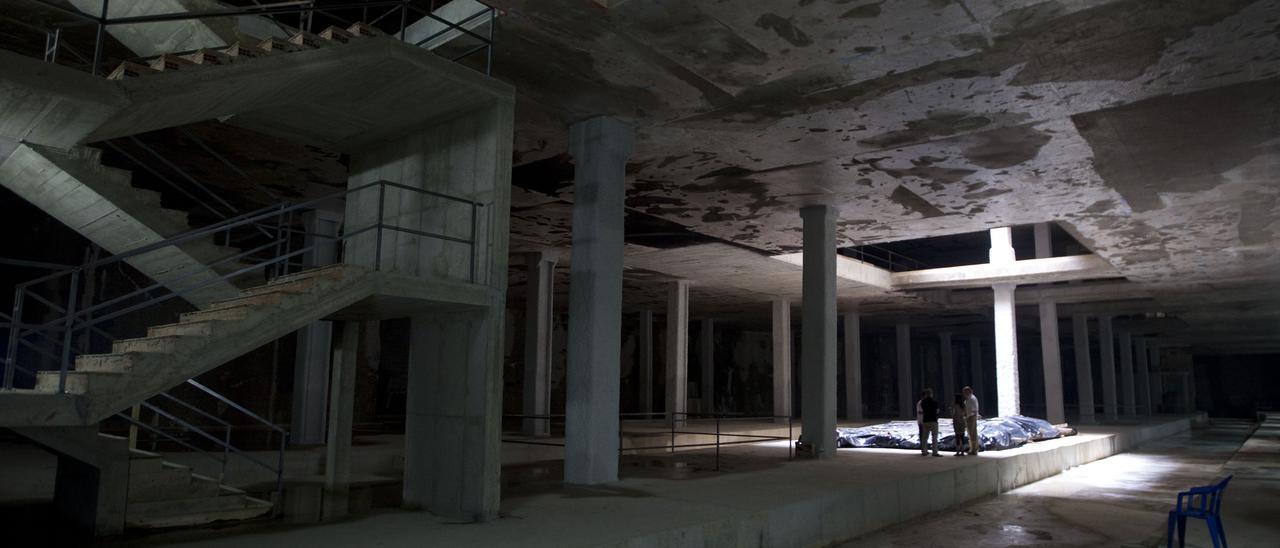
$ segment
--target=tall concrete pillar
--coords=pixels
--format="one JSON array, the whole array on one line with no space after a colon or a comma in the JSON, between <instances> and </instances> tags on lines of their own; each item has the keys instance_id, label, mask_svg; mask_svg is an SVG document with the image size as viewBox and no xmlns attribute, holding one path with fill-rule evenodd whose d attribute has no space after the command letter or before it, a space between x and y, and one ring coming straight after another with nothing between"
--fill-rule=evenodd
<instances>
[{"instance_id":1,"label":"tall concrete pillar","mask_svg":"<svg viewBox=\"0 0 1280 548\"><path fill-rule=\"evenodd\" d=\"M785 299L777 299L772 302L772 339L773 407L773 416L778 417L791 417L793 412L792 401L792 342L791 319L791 303Z\"/></svg>"},{"instance_id":2,"label":"tall concrete pillar","mask_svg":"<svg viewBox=\"0 0 1280 548\"><path fill-rule=\"evenodd\" d=\"M1127 332L1119 332L1120 363L1120 389L1119 406L1122 413L1127 416L1133 416L1136 412L1133 361L1133 346L1131 334Z\"/></svg>"},{"instance_id":3,"label":"tall concrete pillar","mask_svg":"<svg viewBox=\"0 0 1280 548\"><path fill-rule=\"evenodd\" d=\"M550 415L550 367L553 352L554 276L556 259L546 252L527 253L525 258L528 269L528 280L526 286L525 336L522 410L524 415L544 417ZM542 418L526 418L523 422L523 433L533 436L545 436L549 434L550 421Z\"/></svg>"},{"instance_id":4,"label":"tall concrete pillar","mask_svg":"<svg viewBox=\"0 0 1280 548\"><path fill-rule=\"evenodd\" d=\"M802 371L802 441L811 445L816 458L829 458L835 456L836 428L836 242L835 234L836 209L828 205L816 205L802 208L803 230Z\"/></svg>"},{"instance_id":5,"label":"tall concrete pillar","mask_svg":"<svg viewBox=\"0 0 1280 548\"><path fill-rule=\"evenodd\" d=\"M296 445L317 445L325 443L325 439L333 323L328 321L316 321L297 331L295 357L290 442ZM336 239L326 239L325 236L336 237L342 220L342 214L316 210L304 213L302 219L304 228L307 233L304 237L304 247L311 249L302 255L303 264L309 266L322 266L336 263L339 243Z\"/></svg>"},{"instance_id":6,"label":"tall concrete pillar","mask_svg":"<svg viewBox=\"0 0 1280 548\"><path fill-rule=\"evenodd\" d=\"M1080 419L1082 423L1095 423L1095 409L1092 372L1087 317L1081 314L1075 314L1072 318L1072 329L1077 377L1077 391Z\"/></svg>"},{"instance_id":7,"label":"tall concrete pillar","mask_svg":"<svg viewBox=\"0 0 1280 548\"><path fill-rule=\"evenodd\" d=\"M1148 344L1149 362L1151 374L1151 399L1149 409L1150 413L1158 413L1163 402L1164 386L1164 376L1161 370L1160 363L1160 348L1158 343L1154 340L1150 340Z\"/></svg>"},{"instance_id":8,"label":"tall concrete pillar","mask_svg":"<svg viewBox=\"0 0 1280 548\"><path fill-rule=\"evenodd\" d=\"M846 402L845 419L851 421L858 421L863 419L862 402L862 371L860 325L860 315L854 312L844 314L844 348L845 390Z\"/></svg>"},{"instance_id":9,"label":"tall concrete pillar","mask_svg":"<svg viewBox=\"0 0 1280 548\"><path fill-rule=\"evenodd\" d=\"M1107 420L1114 420L1118 418L1118 407L1113 327L1111 316L1099 316L1100 363L1104 410L1104 414Z\"/></svg>"},{"instance_id":10,"label":"tall concrete pillar","mask_svg":"<svg viewBox=\"0 0 1280 548\"><path fill-rule=\"evenodd\" d=\"M912 390L912 369L910 339L910 324L902 319L895 327L898 410L899 418L906 420L914 418L914 401Z\"/></svg>"},{"instance_id":11,"label":"tall concrete pillar","mask_svg":"<svg viewBox=\"0 0 1280 548\"><path fill-rule=\"evenodd\" d=\"M323 519L327 521L345 516L349 510L350 459L354 413L355 380L360 324L354 321L344 321L342 325L342 332L338 346L334 349L328 422L328 432L325 455L325 483L322 510Z\"/></svg>"},{"instance_id":12,"label":"tall concrete pillar","mask_svg":"<svg viewBox=\"0 0 1280 548\"><path fill-rule=\"evenodd\" d=\"M570 151L575 160L575 190L569 307L569 351L567 371L565 464L564 481L573 484L595 484L616 481L619 422L622 281L626 163L632 149L633 129L610 117L596 117L574 124L570 129Z\"/></svg>"},{"instance_id":13,"label":"tall concrete pillar","mask_svg":"<svg viewBox=\"0 0 1280 548\"><path fill-rule=\"evenodd\" d=\"M1143 337L1135 337L1134 342L1134 351L1136 359L1135 368L1136 375L1135 386L1137 414L1143 416L1151 414L1151 404L1147 339Z\"/></svg>"},{"instance_id":14,"label":"tall concrete pillar","mask_svg":"<svg viewBox=\"0 0 1280 548\"><path fill-rule=\"evenodd\" d=\"M671 284L668 296L666 348L667 356L666 365L665 408L669 421L676 422L683 421L687 412L688 353L688 315L689 311L688 296L690 281L678 280Z\"/></svg>"},{"instance_id":15,"label":"tall concrete pillar","mask_svg":"<svg viewBox=\"0 0 1280 548\"><path fill-rule=\"evenodd\" d=\"M716 413L714 400L715 396L714 335L714 319L703 319L700 323L700 353L701 379L699 383L701 406L701 413Z\"/></svg>"},{"instance_id":16,"label":"tall concrete pillar","mask_svg":"<svg viewBox=\"0 0 1280 548\"><path fill-rule=\"evenodd\" d=\"M1046 411L1046 420L1053 424L1061 424L1066 422L1064 405L1063 380L1061 369L1061 358L1057 308L1056 302L1049 300L1039 302L1040 327Z\"/></svg>"},{"instance_id":17,"label":"tall concrete pillar","mask_svg":"<svg viewBox=\"0 0 1280 548\"><path fill-rule=\"evenodd\" d=\"M997 284L993 286L994 296L994 323L996 347L996 384L998 416L1021 415L1015 306L1014 296L1015 284Z\"/></svg>"},{"instance_id":18,"label":"tall concrete pillar","mask_svg":"<svg viewBox=\"0 0 1280 548\"><path fill-rule=\"evenodd\" d=\"M653 354L654 346L654 316L653 311L647 309L640 312L639 319L638 341L639 349L639 386L640 412L647 414L653 413L653 378L654 358Z\"/></svg>"},{"instance_id":19,"label":"tall concrete pillar","mask_svg":"<svg viewBox=\"0 0 1280 548\"><path fill-rule=\"evenodd\" d=\"M939 343L940 347L939 362L942 372L942 390L937 399L942 406L948 408L952 405L954 396L957 392L955 385L955 364L952 345L952 332L944 331L939 333Z\"/></svg>"},{"instance_id":20,"label":"tall concrete pillar","mask_svg":"<svg viewBox=\"0 0 1280 548\"><path fill-rule=\"evenodd\" d=\"M974 391L977 398L981 401L985 396L985 384L983 358L981 344L981 338L977 335L969 337L970 369L970 374L969 385Z\"/></svg>"}]
</instances>

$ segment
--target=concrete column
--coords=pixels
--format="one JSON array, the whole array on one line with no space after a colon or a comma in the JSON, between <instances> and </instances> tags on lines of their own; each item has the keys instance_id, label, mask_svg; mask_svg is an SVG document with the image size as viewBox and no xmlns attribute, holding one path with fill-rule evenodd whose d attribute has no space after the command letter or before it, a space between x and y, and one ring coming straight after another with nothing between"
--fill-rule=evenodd
<instances>
[{"instance_id":1,"label":"concrete column","mask_svg":"<svg viewBox=\"0 0 1280 548\"><path fill-rule=\"evenodd\" d=\"M640 386L639 390L640 406L640 412L648 414L653 412L653 401L654 333L653 329L654 315L652 310L642 310L639 317L638 343L639 347L639 374Z\"/></svg>"},{"instance_id":2,"label":"concrete column","mask_svg":"<svg viewBox=\"0 0 1280 548\"><path fill-rule=\"evenodd\" d=\"M550 412L550 367L553 349L554 279L556 259L546 252L527 253L525 259L527 267L525 330L522 413L531 416L548 416ZM550 420L536 418L526 418L523 422L522 432L531 436L549 436Z\"/></svg>"},{"instance_id":3,"label":"concrete column","mask_svg":"<svg viewBox=\"0 0 1280 548\"><path fill-rule=\"evenodd\" d=\"M1147 350L1147 338L1137 337L1134 339L1135 367L1135 399L1138 415L1143 416L1151 414L1151 405L1148 355Z\"/></svg>"},{"instance_id":4,"label":"concrete column","mask_svg":"<svg viewBox=\"0 0 1280 548\"><path fill-rule=\"evenodd\" d=\"M567 371L565 464L564 481L573 484L594 484L617 481L619 422L622 281L626 161L632 149L633 129L610 117L596 117L574 124L570 129L570 151L575 160L575 190L569 307L569 351Z\"/></svg>"},{"instance_id":5,"label":"concrete column","mask_svg":"<svg viewBox=\"0 0 1280 548\"><path fill-rule=\"evenodd\" d=\"M977 336L972 336L969 340L970 364L970 374L969 385L974 391L980 402L985 397L985 383L984 375L983 358L981 346L981 338Z\"/></svg>"},{"instance_id":6,"label":"concrete column","mask_svg":"<svg viewBox=\"0 0 1280 548\"><path fill-rule=\"evenodd\" d=\"M1118 408L1114 346L1112 316L1099 316L1100 357L1101 377L1104 408L1104 414L1107 420L1114 420L1118 418Z\"/></svg>"},{"instance_id":7,"label":"concrete column","mask_svg":"<svg viewBox=\"0 0 1280 548\"><path fill-rule=\"evenodd\" d=\"M1159 345L1156 341L1152 340L1148 342L1148 348L1151 377L1151 400L1149 408L1150 413L1155 413L1159 412L1163 401L1164 387L1164 376L1161 370L1160 363L1160 350Z\"/></svg>"},{"instance_id":8,"label":"concrete column","mask_svg":"<svg viewBox=\"0 0 1280 548\"><path fill-rule=\"evenodd\" d=\"M791 380L792 364L791 303L785 299L776 299L772 303L773 405L773 416L778 417L791 417L793 412L792 403L792 384Z\"/></svg>"},{"instance_id":9,"label":"concrete column","mask_svg":"<svg viewBox=\"0 0 1280 548\"><path fill-rule=\"evenodd\" d=\"M701 328L700 339L700 353L701 379L699 384L701 405L701 413L712 413L716 412L714 398L714 380L715 376L714 357L714 319L703 319L700 323Z\"/></svg>"},{"instance_id":10,"label":"concrete column","mask_svg":"<svg viewBox=\"0 0 1280 548\"><path fill-rule=\"evenodd\" d=\"M498 514L502 447L501 440L503 334L503 296L499 292L483 310L445 312L417 315L410 318L409 357L407 383L403 501L406 508L427 510L440 516L475 521L495 519Z\"/></svg>"},{"instance_id":11,"label":"concrete column","mask_svg":"<svg viewBox=\"0 0 1280 548\"><path fill-rule=\"evenodd\" d=\"M688 294L690 282L683 280L677 280L671 284L669 291L667 316L665 408L670 421L683 421L687 412L688 356Z\"/></svg>"},{"instance_id":12,"label":"concrete column","mask_svg":"<svg viewBox=\"0 0 1280 548\"><path fill-rule=\"evenodd\" d=\"M952 332L943 331L939 333L939 363L942 374L942 391L936 398L943 408L949 408L952 404L954 396L957 392L955 385L955 365L952 346Z\"/></svg>"},{"instance_id":13,"label":"concrete column","mask_svg":"<svg viewBox=\"0 0 1280 548\"><path fill-rule=\"evenodd\" d=\"M1081 314L1077 314L1072 317L1073 325L1072 331L1075 354L1075 360L1077 375L1077 391L1080 419L1082 423L1095 423L1094 399L1087 317Z\"/></svg>"},{"instance_id":14,"label":"concrete column","mask_svg":"<svg viewBox=\"0 0 1280 548\"><path fill-rule=\"evenodd\" d=\"M910 342L910 325L904 320L896 324L895 328L898 405L898 416L904 420L914 419L914 400L912 392L912 368Z\"/></svg>"},{"instance_id":15,"label":"concrete column","mask_svg":"<svg viewBox=\"0 0 1280 548\"><path fill-rule=\"evenodd\" d=\"M858 421L863 419L862 405L862 370L860 328L860 317L858 313L853 312L844 314L844 355L846 408L845 419L851 421Z\"/></svg>"},{"instance_id":16,"label":"concrete column","mask_svg":"<svg viewBox=\"0 0 1280 548\"><path fill-rule=\"evenodd\" d=\"M297 331L294 371L294 382L291 421L290 442L295 445L319 445L325 442L327 404L333 324L328 321L316 321ZM342 214L320 211L311 211L303 214L303 226L307 233L304 238L304 246L312 249L302 255L303 264L310 266L322 266L332 264L336 261L339 244L337 240L327 240L323 236L336 236L342 220Z\"/></svg>"},{"instance_id":17,"label":"concrete column","mask_svg":"<svg viewBox=\"0 0 1280 548\"><path fill-rule=\"evenodd\" d=\"M325 483L322 510L323 519L327 521L345 516L349 509L350 463L354 407L355 381L360 323L346 320L342 325L341 339L334 351L330 392L327 441L325 455Z\"/></svg>"},{"instance_id":18,"label":"concrete column","mask_svg":"<svg viewBox=\"0 0 1280 548\"><path fill-rule=\"evenodd\" d=\"M1125 416L1133 416L1136 412L1133 361L1133 347L1131 335L1127 332L1119 332L1120 365L1119 408Z\"/></svg>"},{"instance_id":19,"label":"concrete column","mask_svg":"<svg viewBox=\"0 0 1280 548\"><path fill-rule=\"evenodd\" d=\"M803 230L803 290L802 313L802 441L811 445L816 458L829 458L835 456L836 418L836 242L835 234L836 209L828 205L816 205L802 208Z\"/></svg>"},{"instance_id":20,"label":"concrete column","mask_svg":"<svg viewBox=\"0 0 1280 548\"><path fill-rule=\"evenodd\" d=\"M1015 284L997 284L993 286L994 296L994 324L996 348L996 383L998 416L1010 416L1020 414L1019 372L1018 367L1016 322L1014 292Z\"/></svg>"},{"instance_id":21,"label":"concrete column","mask_svg":"<svg viewBox=\"0 0 1280 548\"><path fill-rule=\"evenodd\" d=\"M1039 302L1039 311L1043 369L1046 409L1046 420L1053 424L1061 424L1066 422L1064 406L1063 383L1061 364L1060 342L1056 302L1049 300Z\"/></svg>"},{"instance_id":22,"label":"concrete column","mask_svg":"<svg viewBox=\"0 0 1280 548\"><path fill-rule=\"evenodd\" d=\"M1035 256L1037 259L1042 258L1049 258L1053 257L1051 236L1051 223L1038 223L1034 225L1034 242Z\"/></svg>"}]
</instances>

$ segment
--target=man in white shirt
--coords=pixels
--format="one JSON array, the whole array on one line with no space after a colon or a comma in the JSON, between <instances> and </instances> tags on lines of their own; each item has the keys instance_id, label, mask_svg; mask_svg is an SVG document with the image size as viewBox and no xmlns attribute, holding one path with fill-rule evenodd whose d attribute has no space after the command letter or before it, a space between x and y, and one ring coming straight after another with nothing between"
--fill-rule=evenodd
<instances>
[{"instance_id":1,"label":"man in white shirt","mask_svg":"<svg viewBox=\"0 0 1280 548\"><path fill-rule=\"evenodd\" d=\"M969 440L970 449L968 454L976 456L979 452L980 444L977 431L977 420L979 416L979 406L978 401L971 387L966 385L963 389L963 394L965 397L965 412L966 428Z\"/></svg>"}]
</instances>

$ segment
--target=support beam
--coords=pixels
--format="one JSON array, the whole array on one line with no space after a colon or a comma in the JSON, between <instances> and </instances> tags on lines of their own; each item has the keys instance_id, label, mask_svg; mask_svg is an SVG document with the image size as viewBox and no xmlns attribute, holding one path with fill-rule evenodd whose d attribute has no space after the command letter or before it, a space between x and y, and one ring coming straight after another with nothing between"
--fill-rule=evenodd
<instances>
[{"instance_id":1,"label":"support beam","mask_svg":"<svg viewBox=\"0 0 1280 548\"><path fill-rule=\"evenodd\" d=\"M700 389L701 413L716 413L715 397L714 332L714 320L709 318L701 320L700 349L700 370L701 379L699 385Z\"/></svg>"},{"instance_id":2,"label":"support beam","mask_svg":"<svg viewBox=\"0 0 1280 548\"><path fill-rule=\"evenodd\" d=\"M802 441L810 445L816 458L830 458L835 456L836 402L836 209L828 205L816 205L802 208L804 265L803 270L802 331Z\"/></svg>"},{"instance_id":3,"label":"support beam","mask_svg":"<svg viewBox=\"0 0 1280 548\"><path fill-rule=\"evenodd\" d=\"M1118 416L1118 409L1114 341L1112 316L1099 316L1100 363L1104 413L1106 420L1116 420Z\"/></svg>"},{"instance_id":4,"label":"support beam","mask_svg":"<svg viewBox=\"0 0 1280 548\"><path fill-rule=\"evenodd\" d=\"M1072 317L1072 329L1077 377L1077 398L1079 409L1079 420L1083 423L1095 423L1095 409L1092 373L1087 316L1077 314Z\"/></svg>"},{"instance_id":5,"label":"support beam","mask_svg":"<svg viewBox=\"0 0 1280 548\"><path fill-rule=\"evenodd\" d=\"M669 420L674 423L683 421L687 412L688 355L688 316L689 310L688 297L690 282L686 280L677 280L671 284L669 290L667 315L665 409Z\"/></svg>"},{"instance_id":6,"label":"support beam","mask_svg":"<svg viewBox=\"0 0 1280 548\"><path fill-rule=\"evenodd\" d=\"M565 456L564 479L566 483L589 485L616 481L618 465L622 282L625 178L626 161L632 151L633 129L617 120L607 117L596 117L574 124L570 129L570 150L575 162L575 189L569 306L569 351L567 373Z\"/></svg>"},{"instance_id":7,"label":"support beam","mask_svg":"<svg viewBox=\"0 0 1280 548\"><path fill-rule=\"evenodd\" d=\"M528 417L523 420L522 430L524 434L532 436L548 436L550 428L550 420L545 418L550 415L550 367L553 349L554 279L556 260L554 256L543 252L525 254L527 271L523 385L522 412Z\"/></svg>"},{"instance_id":8,"label":"support beam","mask_svg":"<svg viewBox=\"0 0 1280 548\"><path fill-rule=\"evenodd\" d=\"M354 407L355 380L360 324L355 321L344 321L342 325L341 339L334 351L330 392L327 444L325 454L325 483L322 510L323 520L328 521L343 517L349 512L350 464Z\"/></svg>"},{"instance_id":9,"label":"support beam","mask_svg":"<svg viewBox=\"0 0 1280 548\"><path fill-rule=\"evenodd\" d=\"M1120 411L1126 416L1133 416L1136 412L1133 361L1133 344L1131 334L1127 332L1119 332L1120 361L1120 396L1119 400Z\"/></svg>"},{"instance_id":10,"label":"support beam","mask_svg":"<svg viewBox=\"0 0 1280 548\"><path fill-rule=\"evenodd\" d=\"M939 332L939 343L940 347L939 362L942 374L942 390L937 399L942 407L949 408L954 397L957 393L955 385L955 364L952 345L952 333L947 331Z\"/></svg>"},{"instance_id":11,"label":"support beam","mask_svg":"<svg viewBox=\"0 0 1280 548\"><path fill-rule=\"evenodd\" d=\"M773 405L773 414L779 421L784 422L780 417L789 417L793 416L792 397L792 342L791 319L791 303L785 299L777 299L772 302L772 339Z\"/></svg>"},{"instance_id":12,"label":"support beam","mask_svg":"<svg viewBox=\"0 0 1280 548\"><path fill-rule=\"evenodd\" d=\"M1060 342L1056 302L1047 299L1039 304L1041 342L1046 411L1046 420L1053 424L1061 424L1066 423L1061 364Z\"/></svg>"},{"instance_id":13,"label":"support beam","mask_svg":"<svg viewBox=\"0 0 1280 548\"><path fill-rule=\"evenodd\" d=\"M1015 306L1014 301L1015 286L1011 284L998 284L993 286L994 296L994 308L993 312L996 347L996 383L998 416L1009 416L1021 414Z\"/></svg>"},{"instance_id":14,"label":"support beam","mask_svg":"<svg viewBox=\"0 0 1280 548\"><path fill-rule=\"evenodd\" d=\"M1025 284L1048 283L1075 280L1115 277L1121 275L1109 262L1095 255L1078 255L1040 259L1029 259L999 263L980 264L891 273L892 289L900 291L939 288L983 287L1000 283Z\"/></svg>"},{"instance_id":15,"label":"support beam","mask_svg":"<svg viewBox=\"0 0 1280 548\"><path fill-rule=\"evenodd\" d=\"M912 370L910 340L910 324L902 319L895 327L897 383L898 417L903 420L911 420L914 416L912 392Z\"/></svg>"},{"instance_id":16,"label":"support beam","mask_svg":"<svg viewBox=\"0 0 1280 548\"><path fill-rule=\"evenodd\" d=\"M844 314L844 358L846 407L845 412L845 418L849 421L858 421L863 420L861 339L860 332L860 315L854 312Z\"/></svg>"},{"instance_id":17,"label":"support beam","mask_svg":"<svg viewBox=\"0 0 1280 548\"><path fill-rule=\"evenodd\" d=\"M297 331L296 338L290 442L295 445L319 445L325 442L326 414L328 399L333 323L328 321L316 321ZM310 249L302 257L303 264L309 266L321 266L333 264L337 259L339 245L336 239L343 215L316 210L302 215L303 226L307 233L304 237L304 248Z\"/></svg>"},{"instance_id":18,"label":"support beam","mask_svg":"<svg viewBox=\"0 0 1280 548\"><path fill-rule=\"evenodd\" d=\"M1151 415L1151 405L1147 339L1143 337L1134 337L1135 367L1135 386L1137 414L1141 416Z\"/></svg>"},{"instance_id":19,"label":"support beam","mask_svg":"<svg viewBox=\"0 0 1280 548\"><path fill-rule=\"evenodd\" d=\"M654 358L653 354L654 348L654 315L652 310L647 309L640 312L639 319L638 341L639 349L639 386L640 412L647 414L653 413L653 378Z\"/></svg>"}]
</instances>

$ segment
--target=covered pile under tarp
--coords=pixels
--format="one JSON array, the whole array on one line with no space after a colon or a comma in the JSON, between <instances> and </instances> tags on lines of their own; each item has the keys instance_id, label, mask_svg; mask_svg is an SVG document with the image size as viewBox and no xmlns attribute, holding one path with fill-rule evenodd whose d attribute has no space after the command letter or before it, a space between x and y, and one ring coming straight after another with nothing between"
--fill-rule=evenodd
<instances>
[{"instance_id":1,"label":"covered pile under tarp","mask_svg":"<svg viewBox=\"0 0 1280 548\"><path fill-rule=\"evenodd\" d=\"M1060 431L1048 421L1019 415L984 419L978 420L978 431L982 450L1000 450L1018 447L1029 441L1038 441L1060 437ZM888 423L856 428L837 428L838 447L847 448L868 447L910 449L920 449L920 444L918 424L913 421L894 421ZM956 437L953 430L952 420L939 420L939 450L954 451Z\"/></svg>"}]
</instances>

